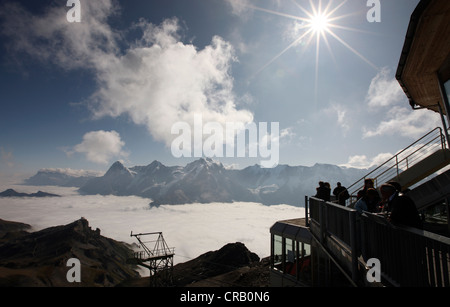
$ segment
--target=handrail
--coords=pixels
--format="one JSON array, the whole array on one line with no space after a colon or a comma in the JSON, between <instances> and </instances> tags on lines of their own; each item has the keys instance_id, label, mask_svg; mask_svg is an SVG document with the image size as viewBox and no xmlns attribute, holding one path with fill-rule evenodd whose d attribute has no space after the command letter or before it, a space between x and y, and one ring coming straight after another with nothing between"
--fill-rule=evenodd
<instances>
[{"instance_id":1,"label":"handrail","mask_svg":"<svg viewBox=\"0 0 450 307\"><path fill-rule=\"evenodd\" d=\"M309 200L310 208L310 221L314 221L318 228L317 231L312 231L313 236L315 236L320 244L324 244L330 236L332 236L339 239L341 245L346 247L346 250L350 251L351 263L349 272L345 273L346 277L354 283L356 283L359 275L358 272L358 254L356 223L356 210L319 199L310 196Z\"/></svg>"},{"instance_id":2,"label":"handrail","mask_svg":"<svg viewBox=\"0 0 450 307\"><path fill-rule=\"evenodd\" d=\"M379 260L381 264L381 275L383 280L394 286L427 286L450 287L450 239L430 232L409 227L391 224L384 218L374 214L366 213L360 215L353 209L310 197L309 200L311 231L318 242L333 259L333 261L343 264L342 268L352 268L346 273L356 283L362 285L366 283L364 274L360 274L361 267L357 265L360 257L365 261L372 257ZM328 249L328 242L332 241L349 251L350 259L346 260L347 264L342 263L342 250ZM333 237L339 240L329 240Z\"/></svg>"},{"instance_id":3,"label":"handrail","mask_svg":"<svg viewBox=\"0 0 450 307\"><path fill-rule=\"evenodd\" d=\"M385 219L370 213L366 213L361 216L360 222L361 232L361 244L362 254L364 258L375 258L379 260L381 264L381 273L392 285L407 286L421 286L444 287L450 286L449 276L450 277L449 263L450 261L450 238L445 237L426 231L404 226L395 226L385 221Z\"/></svg>"},{"instance_id":4,"label":"handrail","mask_svg":"<svg viewBox=\"0 0 450 307\"><path fill-rule=\"evenodd\" d=\"M415 164L410 161L417 161L418 157L414 157L414 155L425 149L425 152L430 151L430 154L434 152L432 149L434 146L439 145L443 149L447 148L444 134L443 136L442 128L437 127L426 134L399 152L382 164L352 184L347 189L352 196L364 186L361 183L367 178L372 178L376 180L375 185L377 186L378 179L383 175L390 171L394 169L397 171L396 175L400 174L402 170L399 166L403 163L405 163L407 169ZM435 132L439 133L430 140L423 144L419 143L424 140ZM407 151L413 149L414 151L408 154L406 157L402 157L403 154L407 153ZM414 146L420 145L420 147L414 150ZM392 166L387 165L393 162ZM423 158L422 154L419 158ZM377 174L378 173L381 169L381 173ZM391 179L390 177L385 180Z\"/></svg>"}]
</instances>

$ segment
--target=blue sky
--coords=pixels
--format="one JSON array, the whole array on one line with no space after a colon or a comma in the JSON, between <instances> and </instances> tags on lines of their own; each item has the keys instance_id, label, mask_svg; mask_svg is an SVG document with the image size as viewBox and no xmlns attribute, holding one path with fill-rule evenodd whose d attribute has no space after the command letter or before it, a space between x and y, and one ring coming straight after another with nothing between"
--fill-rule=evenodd
<instances>
[{"instance_id":1,"label":"blue sky","mask_svg":"<svg viewBox=\"0 0 450 307\"><path fill-rule=\"evenodd\" d=\"M233 121L279 123L279 164L307 165L326 163L359 167L368 167L395 153L441 123L438 115L431 112L413 111L394 77L410 17L419 0L380 0L380 22L369 22L366 15L370 9L366 0L331 1L287 0L218 0L80 1L81 22L69 22L67 18L68 7L66 0L2 1L0 12L0 98L2 109L0 113L0 173L5 174L32 172L42 168L67 168L105 171L115 160L122 160L127 166L146 165L157 159L167 165L183 165L197 158L175 158L170 147L174 137L170 129L176 121L191 123L193 114L201 114L204 121L222 124ZM216 158L225 164L240 168L260 162L260 158L240 157ZM316 12L328 14L327 26L320 33L311 30L311 18Z\"/></svg>"}]
</instances>

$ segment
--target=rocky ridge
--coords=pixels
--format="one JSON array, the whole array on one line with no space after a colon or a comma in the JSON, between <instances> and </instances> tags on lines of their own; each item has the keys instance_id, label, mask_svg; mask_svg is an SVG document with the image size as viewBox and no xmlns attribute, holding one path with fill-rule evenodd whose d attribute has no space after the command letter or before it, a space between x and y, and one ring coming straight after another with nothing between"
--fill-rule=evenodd
<instances>
[{"instance_id":1,"label":"rocky ridge","mask_svg":"<svg viewBox=\"0 0 450 307\"><path fill-rule=\"evenodd\" d=\"M1 221L0 246L0 286L29 286L36 287L55 286L59 287L74 286L92 287L97 286L114 286L128 278L137 277L138 273L130 266L125 263L132 253L131 248L120 242L101 236L99 229L93 230L89 227L87 219L82 218L69 224L47 228L36 232L27 232L23 229L30 229L29 225L22 224L6 221ZM79 258L81 265L80 270L83 282L77 283L68 282L66 275L70 267L66 266L70 258Z\"/></svg>"},{"instance_id":2,"label":"rocky ridge","mask_svg":"<svg viewBox=\"0 0 450 307\"><path fill-rule=\"evenodd\" d=\"M28 193L18 192L13 189L8 189L0 193L0 197L60 197L60 195L48 193L47 192L39 191L35 193Z\"/></svg>"}]
</instances>

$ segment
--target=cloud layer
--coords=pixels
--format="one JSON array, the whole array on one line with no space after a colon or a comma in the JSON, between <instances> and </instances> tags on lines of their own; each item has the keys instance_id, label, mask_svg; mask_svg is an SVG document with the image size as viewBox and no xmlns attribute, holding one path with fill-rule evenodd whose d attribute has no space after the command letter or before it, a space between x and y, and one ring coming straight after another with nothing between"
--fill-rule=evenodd
<instances>
[{"instance_id":1,"label":"cloud layer","mask_svg":"<svg viewBox=\"0 0 450 307\"><path fill-rule=\"evenodd\" d=\"M134 197L100 196L79 196L74 189L54 187L39 187L39 189L52 193L63 195L64 197L31 199L23 198L0 198L0 215L2 219L24 222L32 225L37 230L53 226L66 224L82 217L88 219L91 227L101 229L101 234L119 241L131 243L136 243L130 235L131 231L138 233L162 231L165 239L170 247L175 247L174 263L185 262L196 257L205 252L219 249L227 243L240 242L244 243L248 249L262 257L270 256L270 236L269 229L278 220L282 220L304 216L304 209L287 205L267 206L255 203L221 203L178 205L163 205L157 208L149 208L149 199ZM29 192L36 192L36 187L26 186L11 186L18 191Z\"/></svg>"}]
</instances>

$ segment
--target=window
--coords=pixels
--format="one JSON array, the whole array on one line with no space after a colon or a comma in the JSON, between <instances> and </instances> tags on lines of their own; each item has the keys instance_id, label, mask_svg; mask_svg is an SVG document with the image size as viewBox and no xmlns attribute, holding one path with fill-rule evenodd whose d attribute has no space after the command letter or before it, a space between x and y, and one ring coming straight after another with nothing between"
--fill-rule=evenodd
<instances>
[{"instance_id":1,"label":"window","mask_svg":"<svg viewBox=\"0 0 450 307\"><path fill-rule=\"evenodd\" d=\"M296 251L294 241L291 239L286 239L286 245L285 243L286 253L286 262L291 262L291 263L295 262L296 256Z\"/></svg>"},{"instance_id":2,"label":"window","mask_svg":"<svg viewBox=\"0 0 450 307\"><path fill-rule=\"evenodd\" d=\"M444 95L446 95L449 102L450 100L450 80L447 80L444 84L444 88L445 92Z\"/></svg>"},{"instance_id":3,"label":"window","mask_svg":"<svg viewBox=\"0 0 450 307\"><path fill-rule=\"evenodd\" d=\"M448 218L449 220L448 204L447 200L443 200L438 202L434 204L423 209L421 213L423 214L424 220L424 229L432 232L447 236L450 234L449 229L449 225Z\"/></svg>"},{"instance_id":4,"label":"window","mask_svg":"<svg viewBox=\"0 0 450 307\"><path fill-rule=\"evenodd\" d=\"M304 254L300 253L301 257L306 257L311 255L311 246L309 244L301 243L302 249L303 249L303 253Z\"/></svg>"},{"instance_id":5,"label":"window","mask_svg":"<svg viewBox=\"0 0 450 307\"><path fill-rule=\"evenodd\" d=\"M274 247L273 254L273 266L279 269L281 269L280 264L282 264L283 260L283 240L281 236L275 235L273 237L273 249Z\"/></svg>"},{"instance_id":6,"label":"window","mask_svg":"<svg viewBox=\"0 0 450 307\"><path fill-rule=\"evenodd\" d=\"M311 278L311 245L304 243L299 242L299 249L298 270L298 278L308 282Z\"/></svg>"},{"instance_id":7,"label":"window","mask_svg":"<svg viewBox=\"0 0 450 307\"><path fill-rule=\"evenodd\" d=\"M309 282L311 279L311 245L294 239L290 236L286 237L272 233L271 240L271 268L276 270L284 276L289 277L291 281L295 279L304 282Z\"/></svg>"},{"instance_id":8,"label":"window","mask_svg":"<svg viewBox=\"0 0 450 307\"><path fill-rule=\"evenodd\" d=\"M285 242L285 253L286 257L285 264L285 273L295 276L296 276L297 252L295 241L291 239L286 239Z\"/></svg>"},{"instance_id":9,"label":"window","mask_svg":"<svg viewBox=\"0 0 450 307\"><path fill-rule=\"evenodd\" d=\"M432 223L436 223L445 224L447 223L447 206L444 200L426 208L424 212L425 217L425 221Z\"/></svg>"},{"instance_id":10,"label":"window","mask_svg":"<svg viewBox=\"0 0 450 307\"><path fill-rule=\"evenodd\" d=\"M427 231L448 237L450 237L450 197L448 197L443 199L421 209L419 213L422 215L423 221L423 229Z\"/></svg>"}]
</instances>

